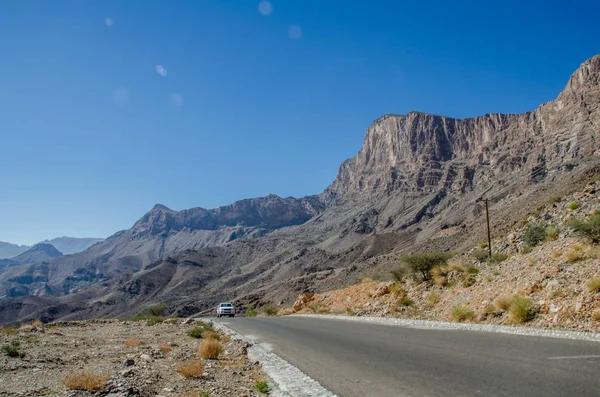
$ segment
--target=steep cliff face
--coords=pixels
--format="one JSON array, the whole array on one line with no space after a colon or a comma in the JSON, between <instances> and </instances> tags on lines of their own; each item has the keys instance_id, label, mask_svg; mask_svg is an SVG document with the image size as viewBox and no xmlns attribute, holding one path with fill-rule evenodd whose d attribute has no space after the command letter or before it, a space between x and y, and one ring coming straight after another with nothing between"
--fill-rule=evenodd
<instances>
[{"instance_id":1,"label":"steep cliff face","mask_svg":"<svg viewBox=\"0 0 600 397\"><path fill-rule=\"evenodd\" d=\"M135 312L142 305L164 301L178 314L189 315L209 307L220 300L242 299L246 302L286 300L301 291L335 287L364 270L408 250L427 249L460 249L481 242L481 199L490 198L496 226L518 220L546 199L548 192L574 184L590 164L598 164L600 115L600 55L585 62L575 73L559 97L528 113L517 115L490 114L463 120L414 112L404 115L386 115L375 121L367 130L363 146L357 156L342 163L336 180L320 195L298 199L273 196L240 201L229 206L211 210L198 208L176 212L158 204L130 229L120 232L82 253L31 265L0 268L0 295L13 296L13 301L0 301L3 310L22 303L22 295L60 296L42 302L77 307L73 317L104 316ZM22 316L50 315L48 307L31 307Z\"/></svg>"},{"instance_id":2,"label":"steep cliff face","mask_svg":"<svg viewBox=\"0 0 600 397\"><path fill-rule=\"evenodd\" d=\"M335 181L326 191L326 195L342 199L359 195L371 195L388 194L393 191L422 192L440 191L459 192L487 184L503 182L514 178L514 173L531 172L534 178L543 176L545 172L562 167L585 156L590 156L598 150L597 132L600 127L600 91L599 86L600 56L596 56L586 62L573 74L564 90L557 99L541 106L535 111L517 115L489 114L479 117L462 119L412 112L406 115L385 115L374 122L367 130L363 146L357 156L344 162Z\"/></svg>"}]
</instances>

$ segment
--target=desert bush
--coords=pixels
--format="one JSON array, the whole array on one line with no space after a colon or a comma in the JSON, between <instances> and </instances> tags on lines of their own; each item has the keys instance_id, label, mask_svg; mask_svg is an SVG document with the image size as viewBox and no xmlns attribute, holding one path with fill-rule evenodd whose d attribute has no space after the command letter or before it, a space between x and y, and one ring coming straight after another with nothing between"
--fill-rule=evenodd
<instances>
[{"instance_id":1,"label":"desert bush","mask_svg":"<svg viewBox=\"0 0 600 397\"><path fill-rule=\"evenodd\" d=\"M482 249L484 249L488 248L488 243L482 243L478 246Z\"/></svg>"},{"instance_id":2,"label":"desert bush","mask_svg":"<svg viewBox=\"0 0 600 397\"><path fill-rule=\"evenodd\" d=\"M409 297L406 295L402 295L397 301L397 306L405 307L409 307L414 305L414 301Z\"/></svg>"},{"instance_id":3,"label":"desert bush","mask_svg":"<svg viewBox=\"0 0 600 397\"><path fill-rule=\"evenodd\" d=\"M153 326L160 323L164 322L167 318L166 317L158 316L151 315L146 313L142 313L129 318L129 321L138 322L145 321L147 326Z\"/></svg>"},{"instance_id":4,"label":"desert bush","mask_svg":"<svg viewBox=\"0 0 600 397\"><path fill-rule=\"evenodd\" d=\"M155 317L163 316L166 309L166 305L164 304L160 304L156 305L150 306L146 308L146 313L151 316L157 316Z\"/></svg>"},{"instance_id":5,"label":"desert bush","mask_svg":"<svg viewBox=\"0 0 600 397\"><path fill-rule=\"evenodd\" d=\"M30 324L34 327L40 328L43 327L43 324L41 320L37 319L38 320L35 320Z\"/></svg>"},{"instance_id":6,"label":"desert bush","mask_svg":"<svg viewBox=\"0 0 600 397\"><path fill-rule=\"evenodd\" d=\"M546 237L546 239L552 241L557 239L559 234L559 229L556 227L551 225L551 226L546 227L545 231Z\"/></svg>"},{"instance_id":7,"label":"desert bush","mask_svg":"<svg viewBox=\"0 0 600 397\"><path fill-rule=\"evenodd\" d=\"M467 268L466 273L470 275L476 275L480 273L479 269L473 266Z\"/></svg>"},{"instance_id":8,"label":"desert bush","mask_svg":"<svg viewBox=\"0 0 600 397\"><path fill-rule=\"evenodd\" d=\"M206 331L201 334L202 339L211 339L220 340L220 335L216 332L210 331Z\"/></svg>"},{"instance_id":9,"label":"desert bush","mask_svg":"<svg viewBox=\"0 0 600 397\"><path fill-rule=\"evenodd\" d=\"M512 301L508 309L508 313L510 318L513 323L519 324L527 322L531 320L535 317L535 312L534 307L530 299L517 295L513 297Z\"/></svg>"},{"instance_id":10,"label":"desert bush","mask_svg":"<svg viewBox=\"0 0 600 397\"><path fill-rule=\"evenodd\" d=\"M595 321L600 321L600 307L599 309L595 309L592 313L592 319Z\"/></svg>"},{"instance_id":11,"label":"desert bush","mask_svg":"<svg viewBox=\"0 0 600 397\"><path fill-rule=\"evenodd\" d=\"M558 250L554 249L551 253L551 258L556 259L559 257L560 257L560 252Z\"/></svg>"},{"instance_id":12,"label":"desert bush","mask_svg":"<svg viewBox=\"0 0 600 397\"><path fill-rule=\"evenodd\" d=\"M223 348L221 344L218 340L212 339L206 339L201 342L199 346L199 350L198 351L200 356L205 359L217 359L222 352Z\"/></svg>"},{"instance_id":13,"label":"desert bush","mask_svg":"<svg viewBox=\"0 0 600 397\"><path fill-rule=\"evenodd\" d=\"M507 253L495 252L492 255L491 259L488 262L491 264L495 264L500 263L504 261L509 258L509 255Z\"/></svg>"},{"instance_id":14,"label":"desert bush","mask_svg":"<svg viewBox=\"0 0 600 397\"><path fill-rule=\"evenodd\" d=\"M508 295L501 295L495 300L494 305L499 309L506 311L508 310L511 304L513 299L512 296Z\"/></svg>"},{"instance_id":15,"label":"desert bush","mask_svg":"<svg viewBox=\"0 0 600 397\"><path fill-rule=\"evenodd\" d=\"M532 252L533 248L527 245L521 249L519 253L524 255Z\"/></svg>"},{"instance_id":16,"label":"desert bush","mask_svg":"<svg viewBox=\"0 0 600 397\"><path fill-rule=\"evenodd\" d=\"M430 272L433 267L438 266L442 266L447 264L447 260L453 256L453 254L445 252L424 252L403 256L400 259L406 271L402 274L416 276L423 281L430 280ZM402 276L401 280L405 278Z\"/></svg>"},{"instance_id":17,"label":"desert bush","mask_svg":"<svg viewBox=\"0 0 600 397\"><path fill-rule=\"evenodd\" d=\"M18 349L19 344L11 343L13 344L7 344L3 345L1 349L2 353L8 357L17 358L24 358L26 354Z\"/></svg>"},{"instance_id":18,"label":"desert bush","mask_svg":"<svg viewBox=\"0 0 600 397\"><path fill-rule=\"evenodd\" d=\"M440 295L436 293L430 293L427 298L429 303L432 305L436 304L439 300L440 299Z\"/></svg>"},{"instance_id":19,"label":"desert bush","mask_svg":"<svg viewBox=\"0 0 600 397\"><path fill-rule=\"evenodd\" d=\"M90 392L97 392L105 388L107 382L110 377L95 374L87 371L82 371L80 372L76 372L70 373L64 378L63 383L68 389L73 390L82 390Z\"/></svg>"},{"instance_id":20,"label":"desert bush","mask_svg":"<svg viewBox=\"0 0 600 397\"><path fill-rule=\"evenodd\" d=\"M565 259L568 263L572 263L576 262L585 258L585 253L581 244L573 244L566 253L565 255Z\"/></svg>"},{"instance_id":21,"label":"desert bush","mask_svg":"<svg viewBox=\"0 0 600 397\"><path fill-rule=\"evenodd\" d=\"M257 316L257 312L253 306L251 305L246 305L246 316L249 317L255 317Z\"/></svg>"},{"instance_id":22,"label":"desert bush","mask_svg":"<svg viewBox=\"0 0 600 397\"><path fill-rule=\"evenodd\" d=\"M475 315L474 311L464 304L457 304L452 307L451 311L451 315L454 320L460 322L468 320L472 320L475 316Z\"/></svg>"},{"instance_id":23,"label":"desert bush","mask_svg":"<svg viewBox=\"0 0 600 397\"><path fill-rule=\"evenodd\" d=\"M600 277L596 277L591 279L590 279L587 284L588 290L591 292L600 292Z\"/></svg>"},{"instance_id":24,"label":"desert bush","mask_svg":"<svg viewBox=\"0 0 600 397\"><path fill-rule=\"evenodd\" d=\"M165 354L171 352L172 350L172 349L169 345L165 344L159 344L159 349L161 352Z\"/></svg>"},{"instance_id":25,"label":"desert bush","mask_svg":"<svg viewBox=\"0 0 600 397\"><path fill-rule=\"evenodd\" d=\"M191 360L187 362L182 364L177 367L177 371L186 378L197 378L203 375L205 367L204 363L200 360Z\"/></svg>"},{"instance_id":26,"label":"desert bush","mask_svg":"<svg viewBox=\"0 0 600 397\"><path fill-rule=\"evenodd\" d=\"M462 283L463 287L467 287L466 288L470 287L476 283L476 277L474 274L470 274L463 278Z\"/></svg>"},{"instance_id":27,"label":"desert bush","mask_svg":"<svg viewBox=\"0 0 600 397\"><path fill-rule=\"evenodd\" d=\"M576 234L588 239L593 243L596 244L600 242L600 212L598 212L585 219L576 219L569 222L568 226L572 228Z\"/></svg>"},{"instance_id":28,"label":"desert bush","mask_svg":"<svg viewBox=\"0 0 600 397\"><path fill-rule=\"evenodd\" d=\"M579 203L577 202L571 202L569 205L569 209L572 210L577 210L579 207Z\"/></svg>"},{"instance_id":29,"label":"desert bush","mask_svg":"<svg viewBox=\"0 0 600 397\"><path fill-rule=\"evenodd\" d=\"M480 262L485 262L489 257L489 251L486 249L476 249L471 252L471 256L472 256Z\"/></svg>"},{"instance_id":30,"label":"desert bush","mask_svg":"<svg viewBox=\"0 0 600 397\"><path fill-rule=\"evenodd\" d=\"M140 340L136 339L129 339L125 341L124 344L127 347L136 347L140 345Z\"/></svg>"},{"instance_id":31,"label":"desert bush","mask_svg":"<svg viewBox=\"0 0 600 397\"><path fill-rule=\"evenodd\" d=\"M269 393L270 389L267 382L263 380L256 382L255 386L257 390L258 391L262 393L267 394Z\"/></svg>"},{"instance_id":32,"label":"desert bush","mask_svg":"<svg viewBox=\"0 0 600 397\"><path fill-rule=\"evenodd\" d=\"M212 323L200 321L198 322L197 322L195 327L189 331L188 331L187 335L194 338L202 338L202 335L206 332L214 332L214 328L212 324Z\"/></svg>"},{"instance_id":33,"label":"desert bush","mask_svg":"<svg viewBox=\"0 0 600 397\"><path fill-rule=\"evenodd\" d=\"M546 225L542 224L537 224L535 225L530 225L527 227L523 236L523 239L526 244L531 247L534 247L546 239Z\"/></svg>"},{"instance_id":34,"label":"desert bush","mask_svg":"<svg viewBox=\"0 0 600 397\"><path fill-rule=\"evenodd\" d=\"M261 308L263 313L268 316L274 316L276 315L278 311L277 307L273 304L269 304L265 305Z\"/></svg>"}]
</instances>

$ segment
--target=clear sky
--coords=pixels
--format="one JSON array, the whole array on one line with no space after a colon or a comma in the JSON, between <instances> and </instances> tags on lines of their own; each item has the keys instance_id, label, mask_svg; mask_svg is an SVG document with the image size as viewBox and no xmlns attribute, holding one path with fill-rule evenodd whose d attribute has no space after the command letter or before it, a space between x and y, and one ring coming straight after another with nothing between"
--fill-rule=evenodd
<instances>
[{"instance_id":1,"label":"clear sky","mask_svg":"<svg viewBox=\"0 0 600 397\"><path fill-rule=\"evenodd\" d=\"M266 195L301 196L321 192L335 177L339 163L359 151L365 131L373 120L386 113L404 113L415 110L463 118L493 112L524 112L554 98L580 63L600 52L600 1L521 1L273 0L269 3L251 0L58 0L52 1L4 0L0 11L0 241L28 244L56 236L105 237L130 226L157 202L175 209L222 206L239 199Z\"/></svg>"}]
</instances>

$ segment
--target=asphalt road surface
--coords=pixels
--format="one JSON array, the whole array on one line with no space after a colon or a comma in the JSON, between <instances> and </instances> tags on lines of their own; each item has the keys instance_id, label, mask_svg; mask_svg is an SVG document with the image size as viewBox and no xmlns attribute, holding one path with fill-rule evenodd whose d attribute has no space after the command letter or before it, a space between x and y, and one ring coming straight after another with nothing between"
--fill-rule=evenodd
<instances>
[{"instance_id":1,"label":"asphalt road surface","mask_svg":"<svg viewBox=\"0 0 600 397\"><path fill-rule=\"evenodd\" d=\"M338 320L298 317L277 317L273 318L248 318L220 319L219 321L242 334L255 338L258 343L268 344L272 351L341 397L395 396L600 396L600 343L593 342L470 331L420 329Z\"/></svg>"}]
</instances>

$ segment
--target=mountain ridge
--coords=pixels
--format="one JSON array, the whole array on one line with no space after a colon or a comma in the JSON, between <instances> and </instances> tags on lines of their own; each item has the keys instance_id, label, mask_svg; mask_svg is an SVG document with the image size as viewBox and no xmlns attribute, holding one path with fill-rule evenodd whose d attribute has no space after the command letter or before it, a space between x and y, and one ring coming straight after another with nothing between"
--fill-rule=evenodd
<instances>
[{"instance_id":1,"label":"mountain ridge","mask_svg":"<svg viewBox=\"0 0 600 397\"><path fill-rule=\"evenodd\" d=\"M556 99L541 105L533 111L515 115L491 114L465 119L457 119L414 112L401 116L382 115L367 129L362 147L356 156L343 162L335 179L321 194L300 199L271 197L244 200L211 210L200 208L175 212L160 204L147 213L130 229L119 232L80 254L0 271L0 297L12 289L45 298L20 313L21 317L45 316L70 318L134 313L141 305L166 302L173 314L190 315L208 308L220 300L237 300L250 303L288 302L299 292L332 288L404 251L431 248L446 250L463 248L481 241L481 197L489 197L498 220L496 226L499 231L550 192L575 186L597 164L598 144L595 137L600 120L600 56L595 56L581 65ZM5 307L22 302L22 296L0 301ZM36 283L18 284L8 280L32 280ZM50 314L47 306L61 307Z\"/></svg>"}]
</instances>

